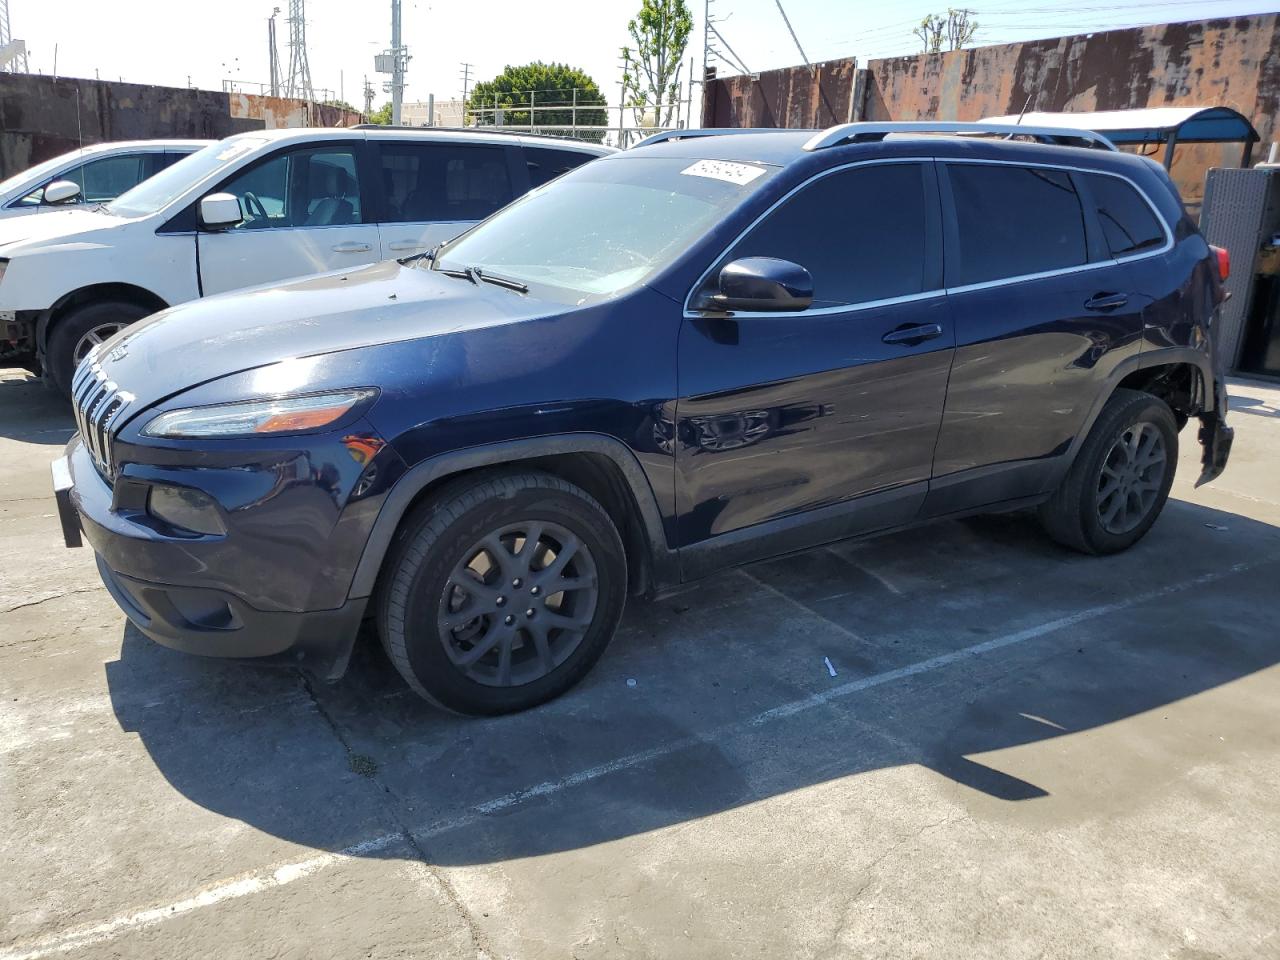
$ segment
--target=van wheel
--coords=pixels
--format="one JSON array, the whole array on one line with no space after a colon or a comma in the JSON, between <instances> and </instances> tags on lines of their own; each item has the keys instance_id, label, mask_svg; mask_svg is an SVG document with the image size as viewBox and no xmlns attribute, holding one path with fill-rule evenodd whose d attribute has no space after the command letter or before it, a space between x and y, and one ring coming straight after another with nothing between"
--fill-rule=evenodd
<instances>
[{"instance_id":1,"label":"van wheel","mask_svg":"<svg viewBox=\"0 0 1280 960\"><path fill-rule=\"evenodd\" d=\"M582 679L601 655L616 630L625 603L627 574L625 552L618 532L605 510L585 491L555 476L534 472L482 476L453 486L406 518L393 547L377 611L379 633L392 664L416 692L434 704L462 714L498 714L526 709L558 696Z\"/></svg>"},{"instance_id":2,"label":"van wheel","mask_svg":"<svg viewBox=\"0 0 1280 960\"><path fill-rule=\"evenodd\" d=\"M1106 554L1124 550L1142 538L1157 519L1167 499L1174 478L1178 454L1178 435L1176 419L1165 401L1143 392L1120 389L1109 399L1058 490L1039 508L1040 521L1054 541L1089 554Z\"/></svg>"},{"instance_id":3,"label":"van wheel","mask_svg":"<svg viewBox=\"0 0 1280 960\"><path fill-rule=\"evenodd\" d=\"M69 398L75 369L92 347L104 341L126 327L151 313L149 309L127 301L97 301L73 309L54 323L49 333L44 364L48 376L62 393Z\"/></svg>"}]
</instances>

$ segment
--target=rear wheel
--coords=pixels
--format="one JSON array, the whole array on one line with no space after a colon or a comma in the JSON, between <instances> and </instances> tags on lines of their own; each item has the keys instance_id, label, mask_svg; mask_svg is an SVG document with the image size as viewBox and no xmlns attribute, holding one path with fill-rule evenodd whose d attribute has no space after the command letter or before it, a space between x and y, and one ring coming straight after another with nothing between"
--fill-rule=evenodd
<instances>
[{"instance_id":1,"label":"rear wheel","mask_svg":"<svg viewBox=\"0 0 1280 960\"><path fill-rule=\"evenodd\" d=\"M1174 478L1178 453L1177 421L1167 404L1152 395L1132 390L1117 390L1104 408L1058 490L1039 509L1040 520L1051 537L1063 544L1090 554L1112 553L1128 548L1148 532L1164 506Z\"/></svg>"},{"instance_id":2,"label":"rear wheel","mask_svg":"<svg viewBox=\"0 0 1280 960\"><path fill-rule=\"evenodd\" d=\"M391 555L378 611L379 631L390 659L413 689L431 702L462 714L494 714L521 710L553 698L578 682L598 659L616 629L625 602L626 562L622 542L608 514L585 491L556 477L534 472L491 476L453 487L407 519Z\"/></svg>"},{"instance_id":3,"label":"rear wheel","mask_svg":"<svg viewBox=\"0 0 1280 960\"><path fill-rule=\"evenodd\" d=\"M127 301L98 301L75 308L58 319L50 330L45 358L45 370L56 387L69 398L75 369L91 349L138 320L150 314L152 310Z\"/></svg>"}]
</instances>

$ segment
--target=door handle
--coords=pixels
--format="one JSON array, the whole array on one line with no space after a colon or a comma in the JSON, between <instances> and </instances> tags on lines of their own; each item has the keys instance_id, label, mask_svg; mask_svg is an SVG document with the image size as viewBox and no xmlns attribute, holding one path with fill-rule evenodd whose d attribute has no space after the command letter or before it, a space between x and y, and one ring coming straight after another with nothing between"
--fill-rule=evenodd
<instances>
[{"instance_id":1,"label":"door handle","mask_svg":"<svg viewBox=\"0 0 1280 960\"><path fill-rule=\"evenodd\" d=\"M338 244L333 246L332 251L340 253L362 253L372 251L372 244L365 242L357 242L353 241Z\"/></svg>"},{"instance_id":2,"label":"door handle","mask_svg":"<svg viewBox=\"0 0 1280 960\"><path fill-rule=\"evenodd\" d=\"M404 251L415 250L429 245L415 240L404 240L400 241L392 242L388 245L388 249L392 251Z\"/></svg>"},{"instance_id":3,"label":"door handle","mask_svg":"<svg viewBox=\"0 0 1280 960\"><path fill-rule=\"evenodd\" d=\"M1117 309L1126 305L1128 301L1128 296L1122 293L1102 292L1096 294L1084 303L1084 307L1089 310L1100 311L1107 311Z\"/></svg>"},{"instance_id":4,"label":"door handle","mask_svg":"<svg viewBox=\"0 0 1280 960\"><path fill-rule=\"evenodd\" d=\"M887 344L895 344L914 345L940 336L943 331L942 325L935 323L929 323L901 327L887 333L882 337L882 341Z\"/></svg>"}]
</instances>

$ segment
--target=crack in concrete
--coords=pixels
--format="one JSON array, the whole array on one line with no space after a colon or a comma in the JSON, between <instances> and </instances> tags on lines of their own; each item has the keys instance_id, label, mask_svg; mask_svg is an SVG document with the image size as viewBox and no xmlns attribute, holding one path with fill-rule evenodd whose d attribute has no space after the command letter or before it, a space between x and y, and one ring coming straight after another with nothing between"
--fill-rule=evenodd
<instances>
[{"instance_id":1,"label":"crack in concrete","mask_svg":"<svg viewBox=\"0 0 1280 960\"><path fill-rule=\"evenodd\" d=\"M31 600L21 602L0 611L5 614L21 609L37 606L50 601L64 598L73 595L101 591L103 587L97 586L92 586L73 589Z\"/></svg>"},{"instance_id":2,"label":"crack in concrete","mask_svg":"<svg viewBox=\"0 0 1280 960\"><path fill-rule=\"evenodd\" d=\"M302 685L316 710L345 752L351 769L365 777L381 790L387 799L383 805L386 812L407 845L412 850L420 865L467 926L477 957L481 960L489 960L493 955L487 944L487 938L471 911L465 906L455 888L430 859L425 849L414 834L413 829L401 812L403 801L379 775L376 763L370 764L370 759L354 750L341 726L325 707L317 694L310 677L302 671L297 671Z\"/></svg>"}]
</instances>

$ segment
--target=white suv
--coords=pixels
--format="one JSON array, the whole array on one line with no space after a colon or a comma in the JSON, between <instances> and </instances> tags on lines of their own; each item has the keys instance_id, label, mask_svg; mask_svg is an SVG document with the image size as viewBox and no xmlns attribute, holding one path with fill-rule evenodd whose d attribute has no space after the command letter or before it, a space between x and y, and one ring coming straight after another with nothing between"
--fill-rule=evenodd
<instances>
[{"instance_id":1,"label":"white suv","mask_svg":"<svg viewBox=\"0 0 1280 960\"><path fill-rule=\"evenodd\" d=\"M41 369L65 394L76 364L92 346L129 324L160 309L198 297L371 262L414 255L455 236L525 192L612 149L568 140L510 134L375 127L344 129L301 129L253 132L230 137L184 159L106 205L0 223L0 360Z\"/></svg>"}]
</instances>

